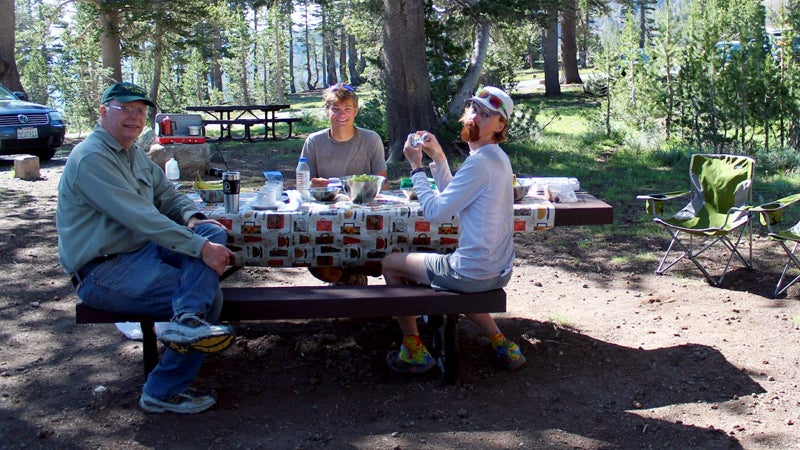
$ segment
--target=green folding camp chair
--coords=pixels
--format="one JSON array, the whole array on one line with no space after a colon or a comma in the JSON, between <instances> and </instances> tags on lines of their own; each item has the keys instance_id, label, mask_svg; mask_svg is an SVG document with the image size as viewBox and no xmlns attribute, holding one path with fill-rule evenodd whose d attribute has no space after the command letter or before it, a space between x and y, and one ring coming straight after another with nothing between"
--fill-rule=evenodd
<instances>
[{"instance_id":1,"label":"green folding camp chair","mask_svg":"<svg viewBox=\"0 0 800 450\"><path fill-rule=\"evenodd\" d=\"M796 256L796 251L800 242L800 222L785 230L779 231L774 231L772 227L783 222L783 215L784 209L800 200L800 194L794 194L769 203L761 205L751 208L751 211L759 216L760 223L768 228L768 238L777 242L781 246L788 256L780 277L774 291L773 296L777 297L782 294L791 286L800 279L800 275L794 276L790 281L786 282L788 272L794 268L800 269L800 259Z\"/></svg>"},{"instance_id":2,"label":"green folding camp chair","mask_svg":"<svg viewBox=\"0 0 800 450\"><path fill-rule=\"evenodd\" d=\"M660 275L685 258L691 260L702 272L712 285L719 286L727 273L734 255L747 268L752 268L752 229L750 225L751 214L748 209L751 203L755 161L751 157L723 154L694 154L691 159L689 170L692 190L649 195L639 195L636 199L645 200L648 213L655 215L654 222L663 226L670 238L670 243L655 272ZM711 276L698 257L717 243L722 244L729 252L723 273L717 278ZM689 203L672 217L666 218L659 217L663 212L664 202L683 197L689 197ZM738 249L746 230L748 234L749 256L747 260ZM674 259L670 261L671 254Z\"/></svg>"}]
</instances>

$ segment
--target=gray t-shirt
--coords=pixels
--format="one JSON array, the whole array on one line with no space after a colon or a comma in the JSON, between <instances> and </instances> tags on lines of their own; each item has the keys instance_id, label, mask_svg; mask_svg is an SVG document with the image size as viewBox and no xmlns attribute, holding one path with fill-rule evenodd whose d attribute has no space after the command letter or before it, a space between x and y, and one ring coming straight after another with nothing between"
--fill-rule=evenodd
<instances>
[{"instance_id":1,"label":"gray t-shirt","mask_svg":"<svg viewBox=\"0 0 800 450\"><path fill-rule=\"evenodd\" d=\"M337 142L330 137L329 128L311 134L305 141L301 155L307 157L311 178L328 178L352 175L368 174L373 175L387 170L383 143L379 135L371 130L357 127L353 138L345 142Z\"/></svg>"}]
</instances>

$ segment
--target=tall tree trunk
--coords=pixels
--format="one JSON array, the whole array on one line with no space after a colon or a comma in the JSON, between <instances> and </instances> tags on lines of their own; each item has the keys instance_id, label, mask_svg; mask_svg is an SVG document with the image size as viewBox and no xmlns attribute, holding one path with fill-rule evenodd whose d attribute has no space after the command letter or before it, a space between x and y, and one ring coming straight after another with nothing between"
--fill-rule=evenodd
<instances>
[{"instance_id":1,"label":"tall tree trunk","mask_svg":"<svg viewBox=\"0 0 800 450\"><path fill-rule=\"evenodd\" d=\"M243 52L239 57L240 71L240 81L242 89L243 99L244 104L248 105L252 104L250 93L249 80L249 56L247 52Z\"/></svg>"},{"instance_id":2,"label":"tall tree trunk","mask_svg":"<svg viewBox=\"0 0 800 450\"><path fill-rule=\"evenodd\" d=\"M424 129L436 133L438 126L431 98L431 90L425 54L425 24L424 20L425 0L383 0L384 13L383 41L386 73L387 111L387 128L390 147L388 161L403 161L402 149L408 133Z\"/></svg>"},{"instance_id":3,"label":"tall tree trunk","mask_svg":"<svg viewBox=\"0 0 800 450\"><path fill-rule=\"evenodd\" d=\"M460 82L458 90L448 105L448 113L452 116L460 116L464 109L464 102L473 95L477 86L479 78L486 56L490 35L490 24L486 21L480 21L473 41L472 52L470 60L470 65Z\"/></svg>"},{"instance_id":4,"label":"tall tree trunk","mask_svg":"<svg viewBox=\"0 0 800 450\"><path fill-rule=\"evenodd\" d=\"M215 56L211 64L211 88L222 92L224 88L222 78L222 68L218 58Z\"/></svg>"},{"instance_id":5,"label":"tall tree trunk","mask_svg":"<svg viewBox=\"0 0 800 450\"><path fill-rule=\"evenodd\" d=\"M256 100L261 103L267 103L271 97L269 82L270 76L268 52L269 52L268 44L257 37L254 40L253 74L254 80L258 78L260 73L261 87L261 100ZM259 36L259 15L260 7L254 7L253 16L253 35ZM265 35L268 31L268 25L271 18L269 7L264 14L264 21L267 25L267 30L264 31Z\"/></svg>"},{"instance_id":6,"label":"tall tree trunk","mask_svg":"<svg viewBox=\"0 0 800 450\"><path fill-rule=\"evenodd\" d=\"M666 17L662 26L663 39L667 42L668 48L664 55L664 66L666 69L666 75L665 86L667 90L666 112L665 123L664 127L666 140L669 141L671 134L671 128L673 125L673 118L675 106L675 81L672 73L673 57L672 46L674 30L673 29L673 13L671 0L666 0L664 5Z\"/></svg>"},{"instance_id":7,"label":"tall tree trunk","mask_svg":"<svg viewBox=\"0 0 800 450\"><path fill-rule=\"evenodd\" d=\"M111 81L116 82L122 81L121 56L121 49L119 35L119 12L114 6L114 2L103 2L103 6L100 10L100 24L101 30L99 39L101 48L103 68L109 70L109 76Z\"/></svg>"},{"instance_id":8,"label":"tall tree trunk","mask_svg":"<svg viewBox=\"0 0 800 450\"><path fill-rule=\"evenodd\" d=\"M296 94L296 80L294 68L294 46L295 44L293 36L292 27L292 21L288 19L288 43L287 47L288 57L288 65L289 79L290 83L289 90L290 94Z\"/></svg>"},{"instance_id":9,"label":"tall tree trunk","mask_svg":"<svg viewBox=\"0 0 800 450\"><path fill-rule=\"evenodd\" d=\"M348 66L347 61L347 36L343 26L340 30L338 43L339 57L339 79L343 82L348 82L349 78L347 74L347 70Z\"/></svg>"},{"instance_id":10,"label":"tall tree trunk","mask_svg":"<svg viewBox=\"0 0 800 450\"><path fill-rule=\"evenodd\" d=\"M210 66L211 88L223 92L224 88L222 78L223 70L220 61L220 54L221 56L225 44L221 36L223 32L222 30L215 30L216 34L214 41L214 52L212 56L212 61L210 62Z\"/></svg>"},{"instance_id":11,"label":"tall tree trunk","mask_svg":"<svg viewBox=\"0 0 800 450\"><path fill-rule=\"evenodd\" d=\"M327 30L323 33L326 37L324 46L325 50L325 63L327 78L327 86L337 84L339 79L337 74L336 65L337 58L336 56L335 33L331 30Z\"/></svg>"},{"instance_id":12,"label":"tall tree trunk","mask_svg":"<svg viewBox=\"0 0 800 450\"><path fill-rule=\"evenodd\" d=\"M584 12L584 18L583 23L581 27L581 36L582 34L581 44L579 50L579 62L581 68L588 68L588 58L590 34L590 22L591 18L590 14L591 10L591 7L587 6Z\"/></svg>"},{"instance_id":13,"label":"tall tree trunk","mask_svg":"<svg viewBox=\"0 0 800 450\"><path fill-rule=\"evenodd\" d=\"M550 9L545 19L546 25L542 30L542 45L544 65L545 87L545 96L556 96L561 94L559 81L558 48L558 38L557 34L558 22L558 11Z\"/></svg>"},{"instance_id":14,"label":"tall tree trunk","mask_svg":"<svg viewBox=\"0 0 800 450\"><path fill-rule=\"evenodd\" d=\"M562 77L561 82L564 84L581 84L582 81L580 77L578 68L577 51L576 26L578 10L577 0L569 0L564 3L564 8L561 12L561 51Z\"/></svg>"},{"instance_id":15,"label":"tall tree trunk","mask_svg":"<svg viewBox=\"0 0 800 450\"><path fill-rule=\"evenodd\" d=\"M646 44L647 32L647 6L645 1L641 1L639 5L640 19L640 35L639 48L644 49Z\"/></svg>"},{"instance_id":16,"label":"tall tree trunk","mask_svg":"<svg viewBox=\"0 0 800 450\"><path fill-rule=\"evenodd\" d=\"M354 35L348 34L347 38L348 50L348 70L350 74L350 84L355 85L361 84L360 74L358 70L357 64L359 59L358 52L356 46L356 39Z\"/></svg>"},{"instance_id":17,"label":"tall tree trunk","mask_svg":"<svg viewBox=\"0 0 800 450\"><path fill-rule=\"evenodd\" d=\"M153 48L152 52L153 62L153 77L149 91L150 98L153 103L158 104L157 99L158 99L161 82L163 63L163 44L164 26L161 21L156 21L155 28L152 37ZM156 10L160 13L164 10L164 0L156 0L155 5ZM163 17L163 14L159 14L159 17Z\"/></svg>"},{"instance_id":18,"label":"tall tree trunk","mask_svg":"<svg viewBox=\"0 0 800 450\"><path fill-rule=\"evenodd\" d=\"M312 53L311 46L312 48L308 17L308 6L306 1L305 7L305 11L304 18L305 24L304 29L306 48L306 71L307 75L306 84L308 90L313 90L315 85L312 81ZM313 58L316 58L315 54Z\"/></svg>"},{"instance_id":19,"label":"tall tree trunk","mask_svg":"<svg viewBox=\"0 0 800 450\"><path fill-rule=\"evenodd\" d=\"M338 81L335 69L335 62L334 51L332 48L332 44L333 38L331 30L327 29L329 28L327 12L323 6L322 11L321 28L322 26L322 55L323 61L322 65L323 71L323 82L326 87L337 83Z\"/></svg>"},{"instance_id":20,"label":"tall tree trunk","mask_svg":"<svg viewBox=\"0 0 800 450\"><path fill-rule=\"evenodd\" d=\"M277 102L281 104L285 103L284 80L284 64L282 52L283 45L282 42L282 15L276 11L274 15L275 48L275 73L273 77L274 86L277 91ZM278 8L277 4L273 7Z\"/></svg>"},{"instance_id":21,"label":"tall tree trunk","mask_svg":"<svg viewBox=\"0 0 800 450\"><path fill-rule=\"evenodd\" d=\"M16 22L14 0L0 0L0 30L4 30L0 39L0 82L13 91L24 91L20 79L15 57L15 36Z\"/></svg>"}]
</instances>

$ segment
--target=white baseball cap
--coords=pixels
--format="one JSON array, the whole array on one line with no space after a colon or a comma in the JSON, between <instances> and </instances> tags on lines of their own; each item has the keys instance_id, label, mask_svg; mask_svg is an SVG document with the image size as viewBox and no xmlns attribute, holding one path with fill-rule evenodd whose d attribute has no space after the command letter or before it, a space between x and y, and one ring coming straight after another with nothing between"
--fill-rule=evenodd
<instances>
[{"instance_id":1,"label":"white baseball cap","mask_svg":"<svg viewBox=\"0 0 800 450\"><path fill-rule=\"evenodd\" d=\"M513 109L513 100L502 90L493 86L485 86L479 89L478 89L474 96L467 100L467 102L476 102L489 111L499 113L507 120L508 120Z\"/></svg>"}]
</instances>

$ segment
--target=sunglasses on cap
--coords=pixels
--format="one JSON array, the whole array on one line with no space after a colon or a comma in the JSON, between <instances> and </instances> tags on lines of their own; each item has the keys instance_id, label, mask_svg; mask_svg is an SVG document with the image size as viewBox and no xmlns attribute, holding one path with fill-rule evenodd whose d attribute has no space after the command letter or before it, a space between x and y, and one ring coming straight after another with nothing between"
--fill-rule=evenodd
<instances>
[{"instance_id":1,"label":"sunglasses on cap","mask_svg":"<svg viewBox=\"0 0 800 450\"><path fill-rule=\"evenodd\" d=\"M497 96L491 93L484 89L479 89L476 94L477 97L483 99L488 99L490 105L496 109L504 111L507 114L503 100Z\"/></svg>"},{"instance_id":2,"label":"sunglasses on cap","mask_svg":"<svg viewBox=\"0 0 800 450\"><path fill-rule=\"evenodd\" d=\"M348 84L344 83L338 83L333 85L332 85L327 89L330 91L335 91L339 89L345 89L351 92L355 92L355 88L352 86Z\"/></svg>"}]
</instances>

